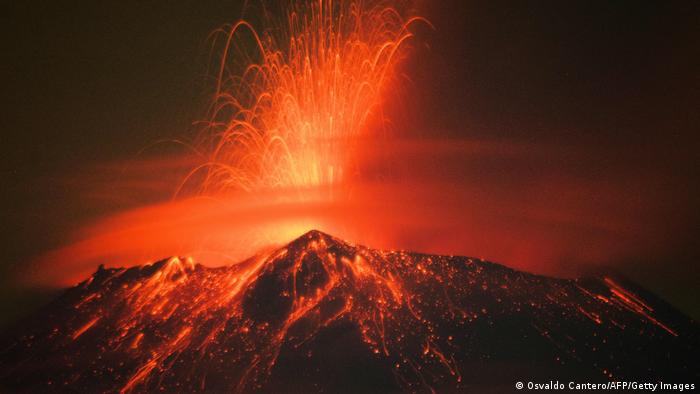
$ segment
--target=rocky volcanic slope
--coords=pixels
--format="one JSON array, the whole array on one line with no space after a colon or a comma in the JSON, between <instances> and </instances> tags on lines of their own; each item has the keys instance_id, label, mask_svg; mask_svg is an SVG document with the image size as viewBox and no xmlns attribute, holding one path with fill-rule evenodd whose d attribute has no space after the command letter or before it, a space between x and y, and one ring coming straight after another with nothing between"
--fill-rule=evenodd
<instances>
[{"instance_id":1,"label":"rocky volcanic slope","mask_svg":"<svg viewBox=\"0 0 700 394\"><path fill-rule=\"evenodd\" d=\"M644 381L696 381L700 370L698 325L640 288L609 278L563 280L522 273L493 263L462 257L434 256L403 252L384 252L353 245L313 230L278 251L228 267L210 269L178 257L141 267L98 270L93 276L70 290L6 334L0 349L0 392L64 391L69 392L235 392L354 392L512 390L516 381L571 379L594 381L637 379Z\"/></svg>"}]
</instances>

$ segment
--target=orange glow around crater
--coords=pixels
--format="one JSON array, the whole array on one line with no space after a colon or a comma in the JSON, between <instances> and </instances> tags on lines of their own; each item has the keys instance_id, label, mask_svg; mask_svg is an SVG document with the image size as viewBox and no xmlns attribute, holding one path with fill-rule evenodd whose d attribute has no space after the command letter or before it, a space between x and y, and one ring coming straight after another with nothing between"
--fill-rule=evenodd
<instances>
[{"instance_id":1,"label":"orange glow around crater","mask_svg":"<svg viewBox=\"0 0 700 394\"><path fill-rule=\"evenodd\" d=\"M176 197L173 201L137 207L91 223L78 231L74 242L40 257L40 272L31 275L41 283L72 283L94 269L96 264L133 265L173 255L189 255L213 265L228 264L245 258L265 247L287 241L313 228L335 229L346 234L335 224L348 218L341 210L353 211L367 149L379 134L385 133L388 120L382 108L387 93L395 88L397 67L413 34L410 29L418 23L429 24L423 18L408 16L394 1L350 1L314 0L289 4L284 17L277 19L266 12L260 27L244 20L217 30L212 34L216 57L215 90L211 106L196 138L183 144L191 149L195 163L172 189ZM150 181L161 178L161 174L152 174Z\"/></svg>"},{"instance_id":2,"label":"orange glow around crater","mask_svg":"<svg viewBox=\"0 0 700 394\"><path fill-rule=\"evenodd\" d=\"M672 207L663 204L675 192L658 187L659 178L612 170L596 180L576 172L584 160L572 149L500 141L413 139L386 131L391 121L385 111L398 94L401 65L417 25L430 26L423 18L411 16L390 1L347 1L315 0L289 7L281 22L268 15L260 27L244 21L217 30L213 35L216 48L215 91L210 109L195 138L186 143L192 154L141 159L103 171L94 180L81 173L75 204L87 204L103 216L66 220L72 226L62 245L38 257L25 271L26 283L67 286L83 279L99 265L134 266L173 256L190 256L204 265L217 266L239 262L274 245L281 245L312 229L376 248L474 256L504 263L530 272L576 275L575 265L603 264L641 255L656 256L668 248L668 237L679 225Z\"/></svg>"}]
</instances>

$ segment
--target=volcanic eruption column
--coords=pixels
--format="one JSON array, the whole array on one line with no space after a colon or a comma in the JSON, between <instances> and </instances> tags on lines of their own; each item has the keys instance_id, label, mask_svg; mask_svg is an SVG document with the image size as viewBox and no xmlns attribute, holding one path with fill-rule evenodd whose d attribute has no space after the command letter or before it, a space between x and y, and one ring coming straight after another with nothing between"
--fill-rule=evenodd
<instances>
[{"instance_id":1,"label":"volcanic eruption column","mask_svg":"<svg viewBox=\"0 0 700 394\"><path fill-rule=\"evenodd\" d=\"M241 21L229 28L217 31L224 40L224 47L218 67L218 80L209 122L200 139L201 151L208 152L207 161L193 170L189 178L201 171L206 171L201 189L207 193L227 191L257 191L270 188L303 188L341 183L361 154L358 139L370 132L372 124L380 124L382 96L394 78L393 74L403 46L412 36L409 27L422 19L417 17L407 18L385 1L368 2L319 0L300 2L289 9L286 23L264 30L262 36L247 22ZM255 51L251 54L236 44L238 38L254 45Z\"/></svg>"},{"instance_id":2,"label":"volcanic eruption column","mask_svg":"<svg viewBox=\"0 0 700 394\"><path fill-rule=\"evenodd\" d=\"M188 258L175 258L142 267L101 270L66 294L68 304L78 313L67 321L59 322L47 338L51 341L67 331L67 344L76 372L48 385L97 381L109 374L103 390L117 388L123 392L160 387L206 390L211 384L243 391L263 385L284 346L302 347L321 329L343 319L353 322L368 349L389 361L397 382L405 388L428 388L447 380L459 385L462 380L457 351L465 326L495 314L488 303L465 304L477 292L496 294L498 303L518 292L521 302L508 307L518 311L527 310L538 316L532 326L567 354L566 338L554 338L545 305L529 300L528 292L541 288L550 305L576 321L605 326L605 330L643 323L651 335L679 335L675 330L655 318L651 307L608 277L601 286L587 287L571 281L551 282L469 259L416 255L400 252L381 252L345 243L321 233L311 232L284 248L266 252L230 267L203 268ZM289 7L285 20L260 31L244 20L215 33L223 49L218 65L215 95L206 126L193 146L206 160L191 170L180 186L180 193L193 183L199 194L215 198L238 193L263 194L273 190L292 190L302 197L306 190L350 185L362 158L362 146L384 122L381 106L385 92L391 87L404 44L413 37L410 27L424 19L408 17L387 1L317 1L304 1ZM118 370L97 361L80 359L88 346L101 348L105 359L120 360ZM610 361L595 365L601 376L612 377L617 366ZM485 269L496 270L501 283L492 283L478 276ZM26 345L46 336L28 333L23 339ZM219 373L219 381L207 383L207 376ZM92 332L110 332L104 337L91 337ZM612 309L618 318L603 316Z\"/></svg>"}]
</instances>

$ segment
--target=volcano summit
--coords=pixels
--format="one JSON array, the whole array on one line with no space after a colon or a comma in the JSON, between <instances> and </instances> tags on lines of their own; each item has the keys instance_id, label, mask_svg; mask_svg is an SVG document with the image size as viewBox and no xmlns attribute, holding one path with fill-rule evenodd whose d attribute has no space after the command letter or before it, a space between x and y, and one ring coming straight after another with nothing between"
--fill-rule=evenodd
<instances>
[{"instance_id":1,"label":"volcano summit","mask_svg":"<svg viewBox=\"0 0 700 394\"><path fill-rule=\"evenodd\" d=\"M208 268L178 257L135 268L102 268L5 334L0 351L0 387L5 392L141 392L145 391L190 392L312 392L485 391L512 391L516 381L579 379L594 382L614 380L695 381L698 377L698 324L654 296L623 279L606 277L565 280L519 272L500 265L464 257L426 255L399 251L380 251L354 245L313 230L284 247L228 267Z\"/></svg>"}]
</instances>

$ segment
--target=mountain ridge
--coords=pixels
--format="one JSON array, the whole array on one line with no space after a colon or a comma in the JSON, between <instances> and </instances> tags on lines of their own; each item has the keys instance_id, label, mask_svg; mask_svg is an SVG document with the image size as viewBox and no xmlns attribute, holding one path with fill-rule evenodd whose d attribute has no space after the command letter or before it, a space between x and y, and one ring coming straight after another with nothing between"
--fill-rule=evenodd
<instances>
[{"instance_id":1,"label":"mountain ridge","mask_svg":"<svg viewBox=\"0 0 700 394\"><path fill-rule=\"evenodd\" d=\"M697 378L698 324L659 299L642 298L614 277L561 279L520 272L501 265L467 257L430 255L400 251L380 251L353 244L314 230L273 251L227 267L209 268L185 258L171 258L148 265L128 268L99 268L94 274L21 323L3 341L0 350L0 388L18 392L38 390L134 392L163 390L176 391L328 391L335 392L465 390L474 387L488 388L490 379L500 379L503 390L511 391L516 379L566 377L605 380L628 378Z\"/></svg>"}]
</instances>

